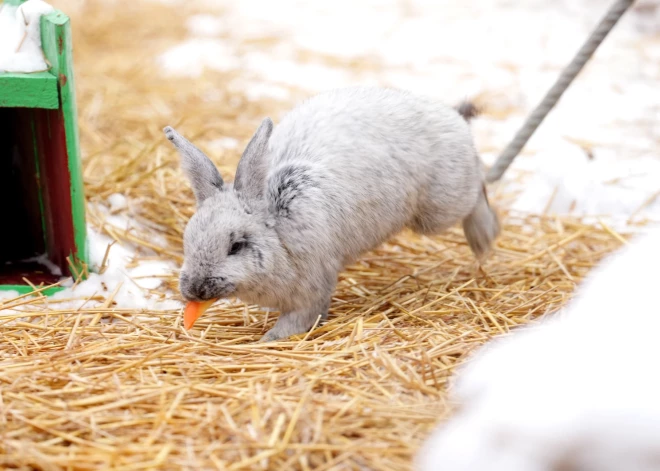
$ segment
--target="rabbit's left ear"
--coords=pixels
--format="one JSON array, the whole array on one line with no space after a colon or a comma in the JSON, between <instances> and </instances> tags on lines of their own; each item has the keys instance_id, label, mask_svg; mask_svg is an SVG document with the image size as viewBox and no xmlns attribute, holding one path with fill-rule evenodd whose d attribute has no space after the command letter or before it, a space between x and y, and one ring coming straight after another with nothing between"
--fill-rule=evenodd
<instances>
[{"instance_id":1,"label":"rabbit's left ear","mask_svg":"<svg viewBox=\"0 0 660 471\"><path fill-rule=\"evenodd\" d=\"M268 143L273 130L273 121L269 118L265 118L262 122L250 141L247 146L239 162L234 182L234 188L239 195L245 199L252 200L263 198L265 187L265 181L268 168Z\"/></svg>"},{"instance_id":2,"label":"rabbit's left ear","mask_svg":"<svg viewBox=\"0 0 660 471\"><path fill-rule=\"evenodd\" d=\"M181 157L181 166L189 179L197 201L198 207L208 198L223 190L224 182L218 170L213 163L204 153L171 127L167 126L164 130L166 136L178 150Z\"/></svg>"}]
</instances>

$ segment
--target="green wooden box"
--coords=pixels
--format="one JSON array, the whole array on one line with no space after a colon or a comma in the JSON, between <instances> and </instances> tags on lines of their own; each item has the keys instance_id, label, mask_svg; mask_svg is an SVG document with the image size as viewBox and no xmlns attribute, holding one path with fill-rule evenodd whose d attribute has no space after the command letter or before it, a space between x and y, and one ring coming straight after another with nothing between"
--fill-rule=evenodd
<instances>
[{"instance_id":1,"label":"green wooden box","mask_svg":"<svg viewBox=\"0 0 660 471\"><path fill-rule=\"evenodd\" d=\"M71 35L69 17L57 10L41 17L41 37L44 54L50 66L49 71L29 74L0 73L0 196L4 210L0 218L2 229L0 237L0 290L16 290L23 293L32 291L30 284L46 286L55 283L63 276L79 277L88 261L85 211L74 84ZM24 0L5 0L10 4L18 5ZM53 293L56 289L47 290L46 294ZM49 261L43 264L44 257Z\"/></svg>"}]
</instances>

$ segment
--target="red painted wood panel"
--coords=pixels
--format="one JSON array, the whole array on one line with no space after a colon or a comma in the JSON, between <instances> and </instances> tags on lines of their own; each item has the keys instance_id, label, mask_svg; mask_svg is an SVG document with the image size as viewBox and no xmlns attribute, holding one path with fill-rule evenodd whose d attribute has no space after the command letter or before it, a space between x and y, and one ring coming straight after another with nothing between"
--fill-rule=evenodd
<instances>
[{"instance_id":1,"label":"red painted wood panel","mask_svg":"<svg viewBox=\"0 0 660 471\"><path fill-rule=\"evenodd\" d=\"M56 283L61 277L51 274L45 267L37 263L23 262L14 264L4 265L0 268L0 285L25 285L23 278L28 279L32 284L36 285L43 284L48 285Z\"/></svg>"},{"instance_id":2,"label":"red painted wood panel","mask_svg":"<svg viewBox=\"0 0 660 471\"><path fill-rule=\"evenodd\" d=\"M75 239L72 214L70 190L70 181L63 115L60 110L47 110L41 109L35 111L35 118L40 167L46 229L47 251L52 262L59 266L64 274L70 274L67 258L75 251Z\"/></svg>"},{"instance_id":3,"label":"red painted wood panel","mask_svg":"<svg viewBox=\"0 0 660 471\"><path fill-rule=\"evenodd\" d=\"M2 228L0 232L0 284L25 284L24 277L34 284L44 283L49 284L56 282L60 277L51 274L47 268L36 263L23 261L47 253L51 261L60 267L63 274L70 274L67 258L75 249L64 125L61 113L57 110L17 108L0 108L0 199L3 203L4 213ZM44 216L42 221L42 207Z\"/></svg>"}]
</instances>

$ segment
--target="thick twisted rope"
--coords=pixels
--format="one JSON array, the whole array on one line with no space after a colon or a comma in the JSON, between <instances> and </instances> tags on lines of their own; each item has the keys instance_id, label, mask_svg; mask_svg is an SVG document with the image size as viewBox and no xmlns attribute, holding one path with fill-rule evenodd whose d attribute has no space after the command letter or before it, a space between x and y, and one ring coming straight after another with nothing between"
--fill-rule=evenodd
<instances>
[{"instance_id":1,"label":"thick twisted rope","mask_svg":"<svg viewBox=\"0 0 660 471\"><path fill-rule=\"evenodd\" d=\"M633 4L635 0L617 0L607 13L567 67L562 72L557 80L521 128L490 169L486 178L489 183L499 180L543 120L556 104L564 92L576 77L607 35L626 11Z\"/></svg>"}]
</instances>

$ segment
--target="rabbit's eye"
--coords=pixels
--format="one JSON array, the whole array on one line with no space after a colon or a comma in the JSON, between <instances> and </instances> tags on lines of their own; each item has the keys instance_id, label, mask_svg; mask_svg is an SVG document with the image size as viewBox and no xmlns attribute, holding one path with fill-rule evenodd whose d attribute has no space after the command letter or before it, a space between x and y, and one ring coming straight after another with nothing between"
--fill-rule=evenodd
<instances>
[{"instance_id":1,"label":"rabbit's eye","mask_svg":"<svg viewBox=\"0 0 660 471\"><path fill-rule=\"evenodd\" d=\"M230 248L228 256L229 255L234 255L241 251L242 250L247 246L247 242L245 241L239 241L233 243Z\"/></svg>"}]
</instances>

